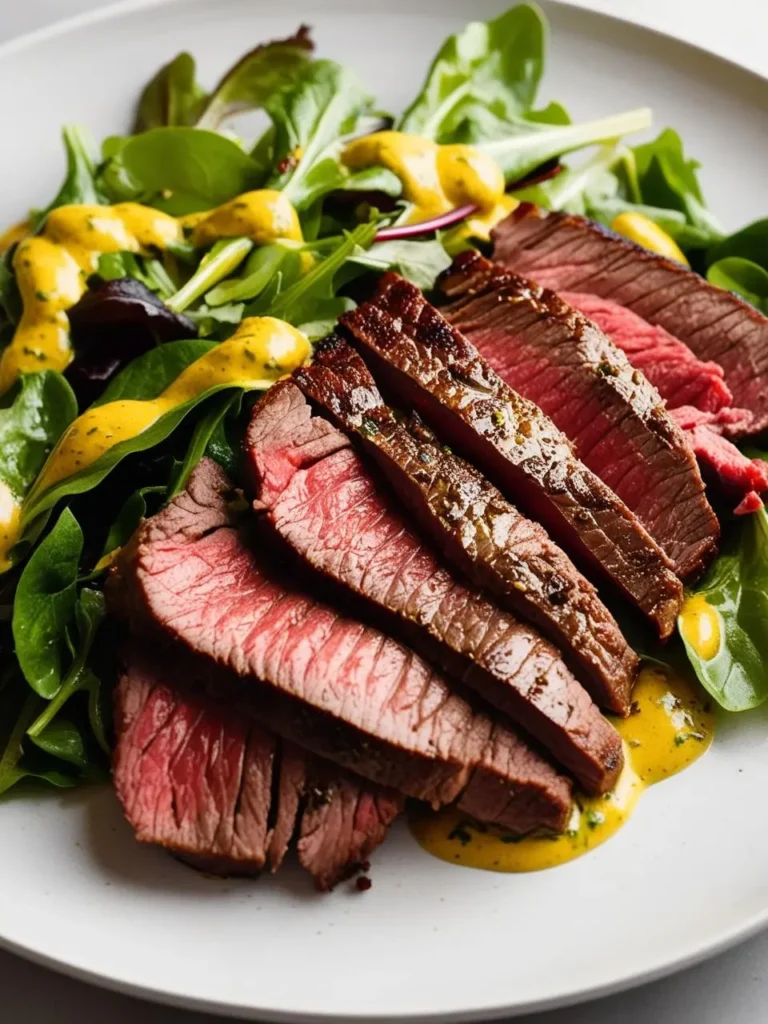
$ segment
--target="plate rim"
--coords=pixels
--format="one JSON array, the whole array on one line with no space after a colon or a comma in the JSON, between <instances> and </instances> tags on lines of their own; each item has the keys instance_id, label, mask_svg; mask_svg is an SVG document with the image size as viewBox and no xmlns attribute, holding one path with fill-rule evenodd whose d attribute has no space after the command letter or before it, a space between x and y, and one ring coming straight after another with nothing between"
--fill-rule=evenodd
<instances>
[{"instance_id":1,"label":"plate rim","mask_svg":"<svg viewBox=\"0 0 768 1024\"><path fill-rule=\"evenodd\" d=\"M513 1005L477 1006L461 1010L392 1014L345 1013L267 1008L194 996L102 973L4 936L0 923L0 949L80 982L123 995L163 1005L237 1019L259 1019L285 1024L322 1024L363 1022L367 1024L431 1024L468 1021L480 1019L494 1020L567 1007L617 994L679 973L722 953L768 929L768 904L762 910L715 937L706 937L672 959L661 959L636 971L630 967L625 974L603 982L589 982L550 997L535 998ZM190 0L119 0L112 4L62 18L12 38L0 44L0 61L72 32L155 7L174 7ZM698 55L718 62L764 85L768 82L768 68L764 71L700 44L688 41L679 34L648 25L630 13L615 14L585 6L578 0L542 0L544 7L560 7L582 16L629 27L660 39L673 42ZM213 0L191 0L199 5Z\"/></svg>"}]
</instances>

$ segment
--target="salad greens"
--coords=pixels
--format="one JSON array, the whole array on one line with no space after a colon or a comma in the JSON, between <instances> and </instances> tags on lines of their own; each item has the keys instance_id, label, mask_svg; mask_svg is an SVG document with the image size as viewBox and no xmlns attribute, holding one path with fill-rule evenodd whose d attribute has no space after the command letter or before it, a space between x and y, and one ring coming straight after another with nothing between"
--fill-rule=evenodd
<instances>
[{"instance_id":1,"label":"salad greens","mask_svg":"<svg viewBox=\"0 0 768 1024\"><path fill-rule=\"evenodd\" d=\"M348 67L315 57L309 31L252 48L209 92L199 81L194 57L181 52L154 75L140 94L131 134L106 138L99 153L84 127L65 127L66 174L53 200L30 216L29 231L40 232L51 210L73 204L140 203L177 217L200 214L258 189L279 189L298 212L302 234L261 244L235 235L201 248L193 244L193 222L181 221L187 234L164 251L102 253L86 296L70 312L75 358L65 376L50 369L24 375L0 401L0 498L17 503L24 534L0 572L0 793L27 776L62 787L102 772L110 737L103 715L102 665L108 630L102 593L107 569L142 519L182 491L194 467L206 453L238 478L242 437L250 410L269 379L251 387L218 383L160 416L149 428L118 444L80 470L47 486L40 475L47 457L77 415L110 402L155 400L188 367L230 337L245 317L270 315L298 327L312 343L324 337L367 286L364 278L393 268L427 291L467 237L428 226L414 238L400 230L408 211L403 180L386 166L352 170L342 159L349 140L390 126L439 144L471 144L495 161L516 198L589 216L609 226L621 212L643 213L670 235L711 283L736 292L768 314L768 220L759 220L728 236L708 209L698 178L698 167L673 129L633 146L624 138L650 126L650 111L640 109L575 124L561 103L538 101L548 42L547 20L536 4L522 3L487 23L473 22L441 45L421 89L399 119L380 114L364 83ZM722 705L736 711L766 699L768 522L764 511L727 526L723 553L696 590L718 614L723 638L716 657L704 662L688 644L688 658L702 682ZM0 260L0 344L11 340L22 310L11 251ZM255 140L239 137L236 115L246 111L261 111L267 126Z\"/></svg>"}]
</instances>

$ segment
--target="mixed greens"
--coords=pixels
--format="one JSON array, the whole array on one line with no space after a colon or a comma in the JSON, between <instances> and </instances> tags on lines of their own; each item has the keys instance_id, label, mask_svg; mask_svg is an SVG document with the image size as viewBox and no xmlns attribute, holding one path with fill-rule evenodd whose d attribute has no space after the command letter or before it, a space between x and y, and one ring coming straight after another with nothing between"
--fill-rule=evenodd
<instances>
[{"instance_id":1,"label":"mixed greens","mask_svg":"<svg viewBox=\"0 0 768 1024\"><path fill-rule=\"evenodd\" d=\"M104 252L82 298L66 312L75 357L63 373L48 368L24 373L0 399L0 498L18 503L21 530L0 575L0 793L27 776L65 787L104 771L109 747L109 688L115 647L102 593L107 569L140 520L177 494L204 453L237 477L244 426L253 402L274 377L252 383L216 384L175 407L83 468L47 485L41 472L53 447L79 414L113 401L152 401L199 359L229 338L247 317L269 315L296 326L311 343L324 336L365 287L365 276L393 268L426 290L460 247L474 243L471 205L417 226L411 223L402 179L385 165L353 169L342 158L347 140L389 127L442 144L470 144L495 160L513 197L590 216L609 226L620 213L641 213L671 236L695 268L768 313L768 219L727 236L704 202L696 168L675 131L667 128L652 141L630 146L624 136L650 127L650 111L640 110L575 125L559 102L536 107L547 49L547 23L538 7L523 3L488 23L474 23L442 44L419 93L399 119L382 112L355 73L333 61L315 58L309 30L250 50L209 93L198 81L194 59L183 52L158 71L141 93L131 134L106 138L99 153L83 127L64 128L67 174L53 201L30 215L18 237L41 235L52 212L75 203L97 207L135 202L183 220L184 233L163 248ZM751 707L768 697L762 665L767 652L765 579L768 572L768 523L763 512L728 526L725 550L699 588L722 618L724 637L716 657L705 662L686 644L689 660L711 695L731 711ZM196 245L193 217L263 188L281 193L298 216L298 235L267 240L235 235ZM10 344L23 312L12 242L0 262L0 343ZM254 141L236 135L236 114L263 110L269 127ZM565 166L563 156L592 147L592 152Z\"/></svg>"}]
</instances>

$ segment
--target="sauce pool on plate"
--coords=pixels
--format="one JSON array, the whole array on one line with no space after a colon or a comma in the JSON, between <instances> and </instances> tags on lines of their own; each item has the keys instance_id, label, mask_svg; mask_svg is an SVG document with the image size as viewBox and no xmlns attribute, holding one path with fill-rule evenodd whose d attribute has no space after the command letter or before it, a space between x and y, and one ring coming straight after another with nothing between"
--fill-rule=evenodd
<instances>
[{"instance_id":1,"label":"sauce pool on plate","mask_svg":"<svg viewBox=\"0 0 768 1024\"><path fill-rule=\"evenodd\" d=\"M443 860L465 866L510 873L535 871L556 866L577 858L602 844L627 823L644 789L686 769L705 753L713 740L714 714L698 686L687 678L649 666L641 672L634 690L632 712L627 719L613 721L623 740L626 762L625 767L614 789L601 797L576 794L573 813L567 829L562 835L533 835L520 838L476 823L452 807L434 813L420 809L411 816L410 826L415 838L426 851Z\"/></svg>"}]
</instances>

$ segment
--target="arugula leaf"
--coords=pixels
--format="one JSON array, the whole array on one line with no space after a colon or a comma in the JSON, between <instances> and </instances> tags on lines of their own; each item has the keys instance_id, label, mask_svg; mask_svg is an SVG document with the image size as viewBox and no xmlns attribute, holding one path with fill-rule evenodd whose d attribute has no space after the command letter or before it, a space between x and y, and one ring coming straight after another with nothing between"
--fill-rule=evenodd
<instances>
[{"instance_id":1,"label":"arugula leaf","mask_svg":"<svg viewBox=\"0 0 768 1024\"><path fill-rule=\"evenodd\" d=\"M534 102L543 70L547 38L547 23L541 10L532 4L521 4L487 23L471 22L462 32L447 39L436 56L420 93L399 121L399 130L433 139L442 143L454 141L454 133L472 109L484 108L500 119L507 119L530 110Z\"/></svg>"},{"instance_id":2,"label":"arugula leaf","mask_svg":"<svg viewBox=\"0 0 768 1024\"><path fill-rule=\"evenodd\" d=\"M206 93L196 80L196 67L194 58L188 53L182 52L161 68L145 88L140 97L133 128L133 133L141 133L158 127L194 125L206 101Z\"/></svg>"},{"instance_id":3,"label":"arugula leaf","mask_svg":"<svg viewBox=\"0 0 768 1024\"><path fill-rule=\"evenodd\" d=\"M707 271L707 279L711 284L735 293L745 299L763 313L768 315L768 271L756 263L738 256L731 256L722 259L712 264Z\"/></svg>"},{"instance_id":4,"label":"arugula leaf","mask_svg":"<svg viewBox=\"0 0 768 1024\"><path fill-rule=\"evenodd\" d=\"M241 400L241 393L225 393L212 400L208 409L197 421L183 461L173 475L168 487L166 500L170 501L186 488L187 483L192 472L206 453L207 448L213 436L221 426L225 418Z\"/></svg>"},{"instance_id":5,"label":"arugula leaf","mask_svg":"<svg viewBox=\"0 0 768 1024\"><path fill-rule=\"evenodd\" d=\"M303 25L293 37L258 46L249 52L223 76L206 103L197 123L198 128L217 130L225 119L239 112L262 108L267 100L277 91L292 83L311 59L313 45L308 28Z\"/></svg>"},{"instance_id":6,"label":"arugula leaf","mask_svg":"<svg viewBox=\"0 0 768 1024\"><path fill-rule=\"evenodd\" d=\"M88 695L89 720L92 731L99 745L105 753L109 753L109 745L106 738L106 732L102 718L100 702L100 681L86 665L98 631L106 615L106 608L103 594L99 591L85 587L81 591L74 609L78 641L68 673L60 688L27 730L27 734L35 741L48 730L60 711L76 692L86 691Z\"/></svg>"},{"instance_id":7,"label":"arugula leaf","mask_svg":"<svg viewBox=\"0 0 768 1024\"><path fill-rule=\"evenodd\" d=\"M76 589L79 563L83 545L83 534L72 513L66 508L54 527L31 556L19 580L14 601L12 627L17 659L26 681L36 693L49 700L62 686L62 669L66 648L66 632L74 614L77 598Z\"/></svg>"},{"instance_id":8,"label":"arugula leaf","mask_svg":"<svg viewBox=\"0 0 768 1024\"><path fill-rule=\"evenodd\" d=\"M339 186L335 183L346 175L340 167L340 138L353 129L358 119L370 106L370 98L353 72L330 60L318 60L307 66L293 86L274 95L266 101L265 108L273 123L272 163L274 170L267 186L283 191L297 209L302 210L312 205L319 196Z\"/></svg>"},{"instance_id":9,"label":"arugula leaf","mask_svg":"<svg viewBox=\"0 0 768 1024\"><path fill-rule=\"evenodd\" d=\"M127 140L107 162L101 173L100 182L112 202L131 200L146 203L175 216L208 210L238 195L260 186L262 177L259 167L234 141L217 133L194 128L169 127L154 129Z\"/></svg>"},{"instance_id":10,"label":"arugula leaf","mask_svg":"<svg viewBox=\"0 0 768 1024\"><path fill-rule=\"evenodd\" d=\"M717 559L704 578L690 593L705 600L718 622L720 641L718 650L712 658L702 659L687 638L682 615L678 623L688 658L702 684L721 706L730 711L743 711L763 703L768 697L768 677L764 669L768 656L768 516L764 508L755 513L740 518Z\"/></svg>"},{"instance_id":11,"label":"arugula leaf","mask_svg":"<svg viewBox=\"0 0 768 1024\"><path fill-rule=\"evenodd\" d=\"M243 277L222 282L205 294L206 303L210 306L215 307L234 302L243 302L251 300L258 296L278 272L290 253L290 249L281 243L257 247L250 256Z\"/></svg>"},{"instance_id":12,"label":"arugula leaf","mask_svg":"<svg viewBox=\"0 0 768 1024\"><path fill-rule=\"evenodd\" d=\"M42 467L50 450L66 428L77 415L77 402L70 386L58 372L48 370L33 374L23 374L11 393L11 404L0 409L0 483L4 484L18 500L23 498Z\"/></svg>"},{"instance_id":13,"label":"arugula leaf","mask_svg":"<svg viewBox=\"0 0 768 1024\"><path fill-rule=\"evenodd\" d=\"M709 250L707 254L707 261L710 265L728 257L740 257L758 265L768 270L768 217L754 222L715 243Z\"/></svg>"},{"instance_id":14,"label":"arugula leaf","mask_svg":"<svg viewBox=\"0 0 768 1024\"><path fill-rule=\"evenodd\" d=\"M166 306L174 312L179 313L185 310L200 297L238 268L254 247L254 243L247 238L234 238L218 240L201 261L197 270L181 288L167 300Z\"/></svg>"},{"instance_id":15,"label":"arugula leaf","mask_svg":"<svg viewBox=\"0 0 768 1024\"><path fill-rule=\"evenodd\" d=\"M37 215L32 226L33 232L38 230L51 210L68 204L100 204L105 202L105 196L96 178L96 163L94 143L86 129L79 125L68 125L63 128L63 139L66 153L67 167L65 179L57 194L47 207Z\"/></svg>"}]
</instances>

